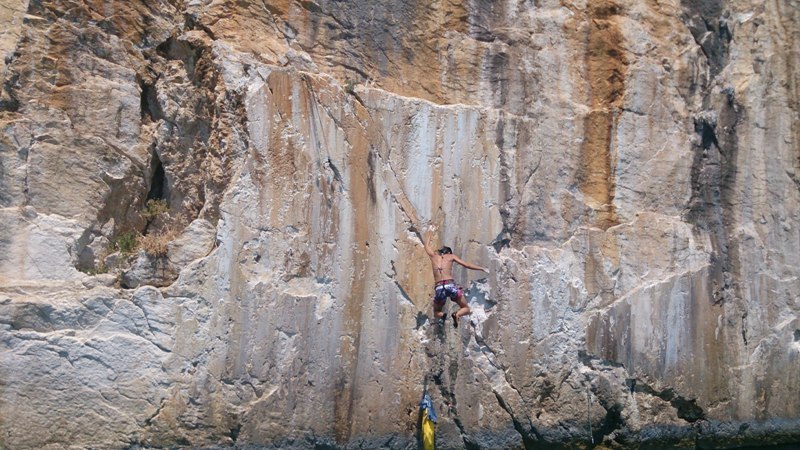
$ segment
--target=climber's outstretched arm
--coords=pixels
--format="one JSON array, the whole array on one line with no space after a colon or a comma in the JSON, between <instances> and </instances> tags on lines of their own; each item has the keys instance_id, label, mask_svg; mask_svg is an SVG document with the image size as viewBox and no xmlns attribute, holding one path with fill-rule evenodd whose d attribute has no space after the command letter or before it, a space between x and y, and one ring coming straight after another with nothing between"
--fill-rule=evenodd
<instances>
[{"instance_id":1,"label":"climber's outstretched arm","mask_svg":"<svg viewBox=\"0 0 800 450\"><path fill-rule=\"evenodd\" d=\"M469 269L474 270L482 271L488 274L489 270L486 268L481 267L467 262L462 260L456 256L454 254L454 256L453 260L457 263Z\"/></svg>"}]
</instances>

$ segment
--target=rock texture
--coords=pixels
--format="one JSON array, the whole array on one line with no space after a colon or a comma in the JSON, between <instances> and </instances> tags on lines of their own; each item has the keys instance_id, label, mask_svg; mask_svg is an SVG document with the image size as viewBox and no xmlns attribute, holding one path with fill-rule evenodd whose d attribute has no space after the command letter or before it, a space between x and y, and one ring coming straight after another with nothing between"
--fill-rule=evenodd
<instances>
[{"instance_id":1,"label":"rock texture","mask_svg":"<svg viewBox=\"0 0 800 450\"><path fill-rule=\"evenodd\" d=\"M0 8L3 83L0 104L0 448L219 447L415 448L418 440L418 400L427 388L439 411L438 448L721 447L794 443L800 440L800 123L799 108L800 5L795 1L622 1L366 2L315 0L248 2L186 1L2 0ZM419 235L428 223L441 226L439 240L465 259L490 268L489 277L458 271L473 313L458 329L431 324L431 277Z\"/></svg>"}]
</instances>

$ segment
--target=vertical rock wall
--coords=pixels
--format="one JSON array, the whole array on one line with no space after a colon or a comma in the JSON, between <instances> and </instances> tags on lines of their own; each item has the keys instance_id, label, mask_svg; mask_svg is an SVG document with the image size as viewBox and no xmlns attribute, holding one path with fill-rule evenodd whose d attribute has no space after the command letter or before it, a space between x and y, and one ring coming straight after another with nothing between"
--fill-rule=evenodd
<instances>
[{"instance_id":1,"label":"vertical rock wall","mask_svg":"<svg viewBox=\"0 0 800 450\"><path fill-rule=\"evenodd\" d=\"M1 2L3 83L0 109L0 446L11 448L166 446L416 447L420 393L427 387L439 412L437 447L448 448L564 447L667 445L702 447L797 442L800 437L799 227L798 6L795 2L617 2L361 2L321 1L231 2L205 1L117 2L49 0ZM428 222L441 226L440 242L464 258L491 269L489 277L457 270L473 312L459 329L430 323L431 274L419 236Z\"/></svg>"}]
</instances>

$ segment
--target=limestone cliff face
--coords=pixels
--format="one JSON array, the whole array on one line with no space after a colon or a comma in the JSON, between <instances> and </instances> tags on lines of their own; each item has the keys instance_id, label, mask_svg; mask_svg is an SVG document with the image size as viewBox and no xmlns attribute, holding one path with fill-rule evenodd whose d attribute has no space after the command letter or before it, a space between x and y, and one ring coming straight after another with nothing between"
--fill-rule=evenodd
<instances>
[{"instance_id":1,"label":"limestone cliff face","mask_svg":"<svg viewBox=\"0 0 800 450\"><path fill-rule=\"evenodd\" d=\"M426 387L438 408L437 445L442 448L589 447L593 442L615 447L649 445L716 446L800 441L800 122L798 111L800 7L795 1L498 1L494 2L184 1L2 0L0 7L3 88L0 105L0 448L170 446L380 447L413 449L417 444L417 402ZM456 329L431 324L432 275L419 237L428 223L441 226L439 241L492 273L456 272L474 313Z\"/></svg>"}]
</instances>

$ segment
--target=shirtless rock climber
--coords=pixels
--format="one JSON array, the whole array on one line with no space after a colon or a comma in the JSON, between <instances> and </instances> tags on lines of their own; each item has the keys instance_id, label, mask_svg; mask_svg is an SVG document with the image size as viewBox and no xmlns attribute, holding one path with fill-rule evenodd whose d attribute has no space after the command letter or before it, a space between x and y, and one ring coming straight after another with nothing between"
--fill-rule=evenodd
<instances>
[{"instance_id":1,"label":"shirtless rock climber","mask_svg":"<svg viewBox=\"0 0 800 450\"><path fill-rule=\"evenodd\" d=\"M435 226L430 226L427 233L424 244L425 250L430 259L435 281L435 290L433 302L434 314L441 324L445 321L443 308L448 298L458 304L460 309L451 315L454 321L453 325L457 328L461 317L471 312L463 296L463 289L455 283L452 273L452 267L454 262L473 270L477 270L489 273L488 269L465 262L455 255L449 247L444 246L438 250L433 250L430 243L435 230Z\"/></svg>"}]
</instances>

